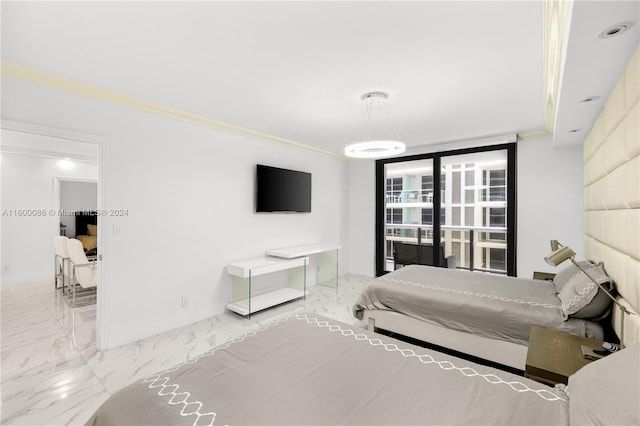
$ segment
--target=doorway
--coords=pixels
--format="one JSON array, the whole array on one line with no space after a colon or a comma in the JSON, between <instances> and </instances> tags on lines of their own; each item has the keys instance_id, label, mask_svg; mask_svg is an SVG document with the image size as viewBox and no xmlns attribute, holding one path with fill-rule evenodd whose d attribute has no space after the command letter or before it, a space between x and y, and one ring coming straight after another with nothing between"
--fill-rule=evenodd
<instances>
[{"instance_id":1,"label":"doorway","mask_svg":"<svg viewBox=\"0 0 640 426\"><path fill-rule=\"evenodd\" d=\"M88 235L91 233L86 229L77 229L75 217L75 213L86 213L97 212L97 179L76 179L61 177L56 177L54 181L54 199L56 191L58 193L56 210L60 212L58 216L59 220L59 234L72 238L74 238L79 235ZM90 250L97 248L97 243L90 243L91 247L85 247L85 249Z\"/></svg>"},{"instance_id":2,"label":"doorway","mask_svg":"<svg viewBox=\"0 0 640 426\"><path fill-rule=\"evenodd\" d=\"M99 211L101 206L101 155L104 140L100 137L7 120L2 120L2 196L3 209L9 212L19 212L21 216L2 216L2 252L3 256L2 275L3 283L48 280L53 279L54 252L52 239L68 226L65 222L68 218L61 210L60 188L68 184L88 183L92 185L95 209ZM101 331L106 323L101 314L100 284L103 276L101 260L97 278L98 294L93 332L95 345L98 349L107 346L101 343L105 336ZM97 237L96 250L100 253L102 241Z\"/></svg>"}]
</instances>

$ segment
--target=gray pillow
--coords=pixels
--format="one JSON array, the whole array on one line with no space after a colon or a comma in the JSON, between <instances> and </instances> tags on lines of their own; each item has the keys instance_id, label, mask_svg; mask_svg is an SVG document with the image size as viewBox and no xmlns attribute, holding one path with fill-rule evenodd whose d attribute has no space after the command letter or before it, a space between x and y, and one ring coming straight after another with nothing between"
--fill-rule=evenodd
<instances>
[{"instance_id":1,"label":"gray pillow","mask_svg":"<svg viewBox=\"0 0 640 426\"><path fill-rule=\"evenodd\" d=\"M554 276L553 281L556 288L556 293L560 293L562 289L572 277L578 274L583 274L573 263L569 263L567 266L562 269ZM587 261L581 261L577 263L585 269L591 266L591 262Z\"/></svg>"},{"instance_id":2,"label":"gray pillow","mask_svg":"<svg viewBox=\"0 0 640 426\"><path fill-rule=\"evenodd\" d=\"M591 319L601 317L608 309L611 301L606 294L603 293L596 284L591 281L588 276L576 268L579 272L570 278L559 294L562 305L563 316L565 320L570 316L577 318L587 318ZM587 268L585 268L589 275L606 288L610 288L611 279L606 274L602 264L592 264ZM600 293L599 297L595 296Z\"/></svg>"},{"instance_id":3,"label":"gray pillow","mask_svg":"<svg viewBox=\"0 0 640 426\"><path fill-rule=\"evenodd\" d=\"M590 303L585 306L571 316L575 318L589 319L593 321L599 321L607 317L610 312L612 305L612 301L610 297L605 294L603 290L599 289ZM611 280L602 285L613 295L615 295L615 285Z\"/></svg>"},{"instance_id":4,"label":"gray pillow","mask_svg":"<svg viewBox=\"0 0 640 426\"><path fill-rule=\"evenodd\" d=\"M640 425L640 411L638 404L640 397L640 383L638 379L640 375L640 344L633 345L585 366L569 377L568 381L569 407L569 425L601 424L620 425Z\"/></svg>"}]
</instances>

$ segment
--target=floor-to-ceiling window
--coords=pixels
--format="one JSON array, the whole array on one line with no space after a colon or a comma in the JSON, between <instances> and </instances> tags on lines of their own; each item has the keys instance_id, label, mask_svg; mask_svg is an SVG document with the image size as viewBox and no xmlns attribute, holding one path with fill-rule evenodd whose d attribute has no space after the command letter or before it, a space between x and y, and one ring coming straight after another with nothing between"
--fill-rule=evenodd
<instances>
[{"instance_id":1,"label":"floor-to-ceiling window","mask_svg":"<svg viewBox=\"0 0 640 426\"><path fill-rule=\"evenodd\" d=\"M395 242L408 242L417 244L422 242L430 241L433 237L432 223L433 207L433 161L429 159L415 161L409 161L396 165L391 163L386 167L384 176L385 186L384 200L385 220L384 238L385 252L388 257L392 257Z\"/></svg>"},{"instance_id":2,"label":"floor-to-ceiling window","mask_svg":"<svg viewBox=\"0 0 640 426\"><path fill-rule=\"evenodd\" d=\"M376 168L377 190L376 269L378 276L393 269L393 246L395 242L440 246L446 257L455 256L456 268L502 274L515 275L515 209L516 205L515 188L515 144L501 145L397 158L378 160ZM436 267L440 262L439 256L435 256Z\"/></svg>"}]
</instances>

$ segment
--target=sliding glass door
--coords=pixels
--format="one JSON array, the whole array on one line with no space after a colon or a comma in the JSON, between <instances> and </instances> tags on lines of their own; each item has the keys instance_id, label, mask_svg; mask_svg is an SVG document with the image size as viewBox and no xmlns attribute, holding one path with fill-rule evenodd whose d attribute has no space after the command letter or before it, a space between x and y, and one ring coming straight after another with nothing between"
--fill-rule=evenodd
<instances>
[{"instance_id":1,"label":"sliding glass door","mask_svg":"<svg viewBox=\"0 0 640 426\"><path fill-rule=\"evenodd\" d=\"M393 255L396 243L422 244L433 243L433 162L430 158L425 160L409 161L385 164L385 199L384 203L385 215L385 242L384 246L385 266L386 271L393 270Z\"/></svg>"},{"instance_id":2,"label":"sliding glass door","mask_svg":"<svg viewBox=\"0 0 640 426\"><path fill-rule=\"evenodd\" d=\"M456 258L457 268L507 274L507 181L508 162L507 149L501 150L458 155L443 156L441 160L442 196L440 205L441 213L441 244L445 246L445 251Z\"/></svg>"},{"instance_id":3,"label":"sliding glass door","mask_svg":"<svg viewBox=\"0 0 640 426\"><path fill-rule=\"evenodd\" d=\"M406 157L378 160L376 167L377 190L376 271L379 275L394 269L394 250L410 245L438 247L428 262L421 260L417 262L463 269L512 275L516 275L515 264L515 144L510 144Z\"/></svg>"}]
</instances>

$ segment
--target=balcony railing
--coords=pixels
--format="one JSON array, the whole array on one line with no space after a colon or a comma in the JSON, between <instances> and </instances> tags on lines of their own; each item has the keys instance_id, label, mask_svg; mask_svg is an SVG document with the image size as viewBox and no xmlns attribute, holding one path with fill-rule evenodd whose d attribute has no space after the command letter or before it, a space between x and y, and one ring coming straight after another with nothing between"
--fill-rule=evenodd
<instances>
[{"instance_id":1,"label":"balcony railing","mask_svg":"<svg viewBox=\"0 0 640 426\"><path fill-rule=\"evenodd\" d=\"M420 203L433 203L433 190L393 190L391 191L386 191L385 196L387 204ZM505 194L491 194L491 196L485 191L478 198L477 202L481 205L496 206L506 206L507 203ZM445 200L445 191L441 191L441 200Z\"/></svg>"},{"instance_id":2,"label":"balcony railing","mask_svg":"<svg viewBox=\"0 0 640 426\"><path fill-rule=\"evenodd\" d=\"M433 203L433 190L393 190L391 191L386 191L386 203Z\"/></svg>"},{"instance_id":3,"label":"balcony railing","mask_svg":"<svg viewBox=\"0 0 640 426\"><path fill-rule=\"evenodd\" d=\"M506 238L507 232L506 227L483 227L449 226L445 225L440 227L442 232L441 242L445 247L446 256L455 255L458 269L477 270L502 274L506 274L506 252L503 258L491 259L492 249L507 250L507 244ZM387 223L386 228L387 252L387 260L393 260L393 242L397 241L418 244L433 244L433 226L423 224L399 224ZM456 252L451 252L454 246L460 247Z\"/></svg>"}]
</instances>

